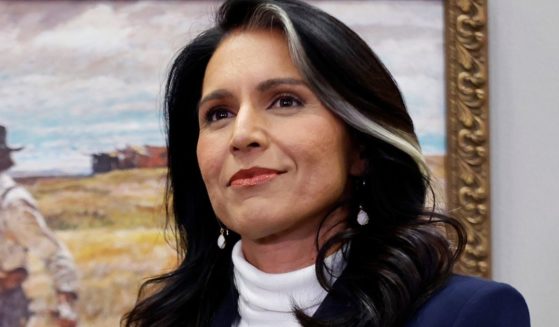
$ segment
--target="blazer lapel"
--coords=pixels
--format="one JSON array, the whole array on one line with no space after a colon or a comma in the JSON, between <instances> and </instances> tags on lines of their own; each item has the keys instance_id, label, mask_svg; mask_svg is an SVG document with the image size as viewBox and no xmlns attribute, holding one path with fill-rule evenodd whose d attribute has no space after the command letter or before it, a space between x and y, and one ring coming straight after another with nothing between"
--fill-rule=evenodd
<instances>
[{"instance_id":1,"label":"blazer lapel","mask_svg":"<svg viewBox=\"0 0 559 327\"><path fill-rule=\"evenodd\" d=\"M315 318L322 320L331 320L347 314L352 311L352 305L351 298L348 293L345 287L343 277L343 273L334 284L331 289L313 316Z\"/></svg>"}]
</instances>

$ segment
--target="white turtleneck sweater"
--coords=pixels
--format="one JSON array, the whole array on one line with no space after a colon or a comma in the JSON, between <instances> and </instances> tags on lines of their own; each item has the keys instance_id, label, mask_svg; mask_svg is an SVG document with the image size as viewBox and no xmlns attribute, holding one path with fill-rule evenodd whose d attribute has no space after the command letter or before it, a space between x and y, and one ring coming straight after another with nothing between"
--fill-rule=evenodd
<instances>
[{"instance_id":1,"label":"white turtleneck sweater","mask_svg":"<svg viewBox=\"0 0 559 327\"><path fill-rule=\"evenodd\" d=\"M315 264L298 270L285 273L272 274L263 272L247 262L242 252L241 240L233 247L232 258L234 266L234 276L235 284L239 294L238 305L240 320L239 327L279 326L285 327L300 326L293 312L294 306L303 309L306 314L312 316L326 297L327 293L320 285L316 277ZM325 263L328 268L332 269L333 277L331 281L331 286L341 274L346 265L341 249L326 258Z\"/></svg>"}]
</instances>

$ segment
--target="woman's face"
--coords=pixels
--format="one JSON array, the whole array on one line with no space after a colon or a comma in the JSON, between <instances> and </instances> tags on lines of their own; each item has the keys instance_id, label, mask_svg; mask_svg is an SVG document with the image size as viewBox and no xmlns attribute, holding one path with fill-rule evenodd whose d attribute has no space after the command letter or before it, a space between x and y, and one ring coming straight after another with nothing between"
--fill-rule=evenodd
<instances>
[{"instance_id":1,"label":"woman's face","mask_svg":"<svg viewBox=\"0 0 559 327\"><path fill-rule=\"evenodd\" d=\"M220 220L229 228L240 234L243 239L257 240L291 234L304 230L315 233L320 220L337 206L344 195L350 174L359 174L363 165L352 144L344 123L325 108L305 83L290 57L286 41L281 33L269 30L235 31L222 42L209 62L205 74L199 110L200 133L197 148L198 163L214 210Z\"/></svg>"}]
</instances>

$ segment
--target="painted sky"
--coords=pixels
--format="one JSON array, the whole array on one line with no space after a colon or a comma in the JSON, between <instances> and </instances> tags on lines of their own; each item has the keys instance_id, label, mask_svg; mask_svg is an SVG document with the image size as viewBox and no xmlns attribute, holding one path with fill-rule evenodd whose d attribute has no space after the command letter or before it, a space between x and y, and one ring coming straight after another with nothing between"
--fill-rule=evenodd
<instances>
[{"instance_id":1,"label":"painted sky","mask_svg":"<svg viewBox=\"0 0 559 327\"><path fill-rule=\"evenodd\" d=\"M70 173L90 173L90 154L130 145L164 145L164 139L161 113L162 85L171 60L179 49L196 34L211 25L211 12L218 4L207 1L172 2L168 1L109 2L93 1L76 2L0 1L0 119L0 123L8 127L8 141L11 146L25 145L25 149L14 156L17 162L14 171L62 171ZM444 107L443 14L442 1L317 1L313 3L342 20L364 37L384 61L401 87L417 128L425 153L444 153Z\"/></svg>"}]
</instances>

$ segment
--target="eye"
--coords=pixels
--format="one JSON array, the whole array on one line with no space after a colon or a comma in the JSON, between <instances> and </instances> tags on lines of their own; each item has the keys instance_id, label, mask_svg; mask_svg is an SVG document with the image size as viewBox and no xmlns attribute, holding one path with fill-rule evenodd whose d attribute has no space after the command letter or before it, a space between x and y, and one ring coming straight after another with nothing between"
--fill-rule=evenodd
<instances>
[{"instance_id":1,"label":"eye","mask_svg":"<svg viewBox=\"0 0 559 327\"><path fill-rule=\"evenodd\" d=\"M282 95L280 95L272 104L269 108L290 108L299 107L303 105L302 101L300 100L296 97L292 95L286 94Z\"/></svg>"},{"instance_id":2,"label":"eye","mask_svg":"<svg viewBox=\"0 0 559 327\"><path fill-rule=\"evenodd\" d=\"M214 122L225 119L233 117L233 115L229 110L222 108L213 108L215 109L211 109L206 113L205 117L207 122Z\"/></svg>"}]
</instances>

